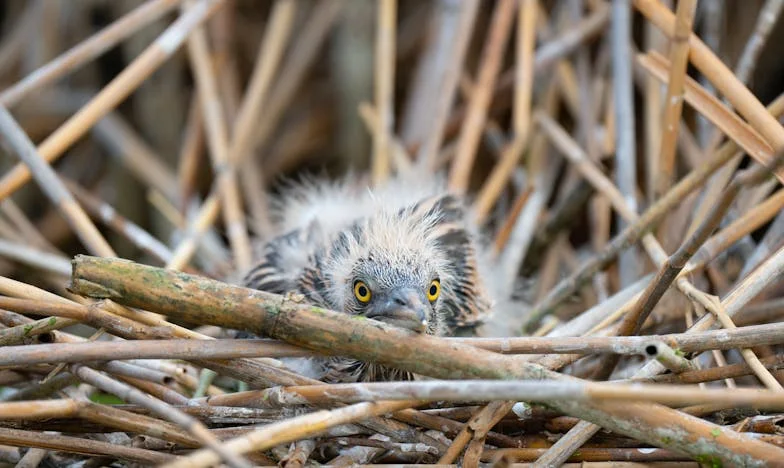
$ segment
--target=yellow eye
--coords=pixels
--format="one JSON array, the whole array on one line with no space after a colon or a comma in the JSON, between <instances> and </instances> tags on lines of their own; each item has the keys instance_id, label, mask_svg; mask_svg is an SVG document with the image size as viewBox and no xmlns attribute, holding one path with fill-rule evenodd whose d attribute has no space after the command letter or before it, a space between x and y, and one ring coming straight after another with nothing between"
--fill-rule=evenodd
<instances>
[{"instance_id":1,"label":"yellow eye","mask_svg":"<svg viewBox=\"0 0 784 468\"><path fill-rule=\"evenodd\" d=\"M429 302L433 302L439 298L440 292L440 282L437 278L431 282L431 283L427 291L427 295Z\"/></svg>"},{"instance_id":2,"label":"yellow eye","mask_svg":"<svg viewBox=\"0 0 784 468\"><path fill-rule=\"evenodd\" d=\"M365 283L361 281L357 281L354 285L354 292L355 296L360 302L365 303L369 302L372 296L371 292L369 288Z\"/></svg>"}]
</instances>

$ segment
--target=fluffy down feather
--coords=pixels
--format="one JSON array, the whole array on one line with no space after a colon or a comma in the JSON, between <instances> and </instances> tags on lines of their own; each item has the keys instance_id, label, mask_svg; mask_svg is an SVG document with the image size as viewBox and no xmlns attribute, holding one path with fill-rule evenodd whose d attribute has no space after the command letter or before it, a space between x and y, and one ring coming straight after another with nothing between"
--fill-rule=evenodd
<instances>
[{"instance_id":1,"label":"fluffy down feather","mask_svg":"<svg viewBox=\"0 0 784 468\"><path fill-rule=\"evenodd\" d=\"M289 185L276 202L276 235L262 243L257 263L246 275L244 284L249 287L281 294L296 292L302 294L313 304L351 314L364 314L364 305L356 300L352 287L359 278L382 290L392 290L399 287L425 287L434 278L439 278L441 286L440 298L433 302L426 332L435 335L450 335L458 328L476 326L489 309L478 258L484 255L484 248L467 218L465 206L460 198L446 192L442 184L413 179L395 179L381 187L370 189L349 177L339 182L309 181ZM411 378L398 371L343 358L330 358L307 363L312 377L338 382ZM299 367L302 363L289 362L290 366Z\"/></svg>"}]
</instances>

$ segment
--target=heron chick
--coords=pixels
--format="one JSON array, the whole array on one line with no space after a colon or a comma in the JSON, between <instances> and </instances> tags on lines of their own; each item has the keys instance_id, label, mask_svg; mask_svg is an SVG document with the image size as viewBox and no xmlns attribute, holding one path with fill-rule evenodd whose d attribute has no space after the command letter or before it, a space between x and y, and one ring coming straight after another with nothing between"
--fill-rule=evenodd
<instances>
[{"instance_id":1,"label":"heron chick","mask_svg":"<svg viewBox=\"0 0 784 468\"><path fill-rule=\"evenodd\" d=\"M430 183L396 179L379 188L367 189L349 179L341 182L308 182L288 188L276 203L276 235L263 243L258 261L244 279L244 286L279 294L300 293L312 304L353 315L359 315L418 333L444 336L453 334L457 328L477 325L490 306L482 284L478 258L482 252L477 233L471 228L461 199ZM299 367L303 361L293 367L313 377L332 382L408 379L413 376L395 370L344 358L309 359L306 369Z\"/></svg>"}]
</instances>

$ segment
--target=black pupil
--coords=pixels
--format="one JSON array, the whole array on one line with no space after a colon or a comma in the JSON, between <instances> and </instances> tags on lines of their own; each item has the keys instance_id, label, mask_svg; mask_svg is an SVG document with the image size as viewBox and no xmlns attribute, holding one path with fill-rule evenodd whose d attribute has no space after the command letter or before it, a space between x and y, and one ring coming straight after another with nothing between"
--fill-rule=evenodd
<instances>
[{"instance_id":1,"label":"black pupil","mask_svg":"<svg viewBox=\"0 0 784 468\"><path fill-rule=\"evenodd\" d=\"M436 295L437 291L437 286L434 284L430 286L429 294L432 296Z\"/></svg>"},{"instance_id":2,"label":"black pupil","mask_svg":"<svg viewBox=\"0 0 784 468\"><path fill-rule=\"evenodd\" d=\"M358 291L359 295L363 297L367 295L367 290L365 286L360 286L358 289Z\"/></svg>"}]
</instances>

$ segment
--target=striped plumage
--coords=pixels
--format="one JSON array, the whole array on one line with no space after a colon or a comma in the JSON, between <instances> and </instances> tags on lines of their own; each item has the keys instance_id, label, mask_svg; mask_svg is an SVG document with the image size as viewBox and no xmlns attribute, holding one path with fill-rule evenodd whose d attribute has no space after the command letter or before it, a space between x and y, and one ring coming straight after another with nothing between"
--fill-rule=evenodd
<instances>
[{"instance_id":1,"label":"striped plumage","mask_svg":"<svg viewBox=\"0 0 784 468\"><path fill-rule=\"evenodd\" d=\"M475 326L490 307L480 280L478 256L482 255L477 233L470 227L462 200L432 184L401 180L392 181L383 187L371 190L350 180L338 183L311 182L291 187L281 196L277 208L278 235L263 244L258 261L245 277L244 284L249 287L281 294L292 292L302 293L312 304L351 314L360 314L381 320L388 319L386 306L407 303L425 315L426 334L451 335L457 328ZM410 378L396 371L341 358L332 358L317 365L323 372L316 372L316 376L328 381L356 381ZM372 296L367 303L360 301L355 290L358 284L365 285ZM428 291L437 280L441 294L433 301L429 300Z\"/></svg>"}]
</instances>

